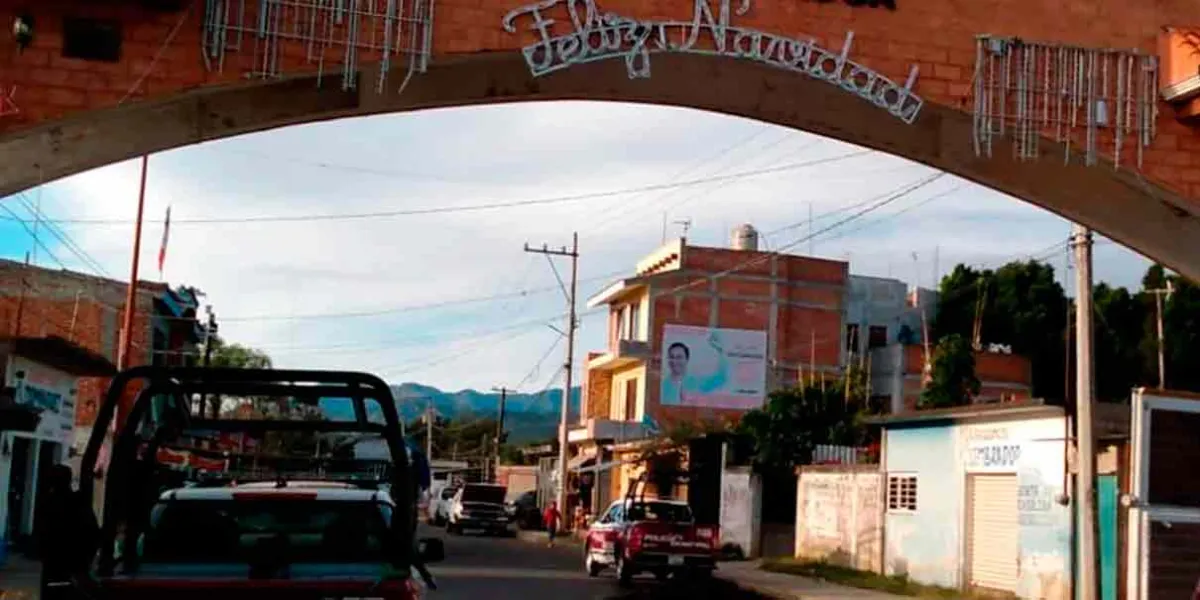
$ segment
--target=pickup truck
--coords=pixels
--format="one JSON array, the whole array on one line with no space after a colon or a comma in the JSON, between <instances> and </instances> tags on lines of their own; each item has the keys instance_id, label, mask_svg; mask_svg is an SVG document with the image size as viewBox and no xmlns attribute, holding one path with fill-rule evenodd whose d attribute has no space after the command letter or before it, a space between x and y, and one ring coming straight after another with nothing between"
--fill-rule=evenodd
<instances>
[{"instance_id":1,"label":"pickup truck","mask_svg":"<svg viewBox=\"0 0 1200 600\"><path fill-rule=\"evenodd\" d=\"M494 535L510 535L514 533L510 528L511 522L504 503L507 488L502 485L478 483L468 483L456 492L449 504L449 512L446 529L449 534L460 534L468 530L481 530Z\"/></svg>"},{"instance_id":2,"label":"pickup truck","mask_svg":"<svg viewBox=\"0 0 1200 600\"><path fill-rule=\"evenodd\" d=\"M688 504L679 501L660 499L624 499L612 503L607 510L589 529L585 543L584 567L589 576L596 577L607 568L614 568L620 584L628 584L635 575L645 572L654 574L657 579L664 580L673 575L679 576L708 577L715 569L720 546L718 526L696 525Z\"/></svg>"}]
</instances>

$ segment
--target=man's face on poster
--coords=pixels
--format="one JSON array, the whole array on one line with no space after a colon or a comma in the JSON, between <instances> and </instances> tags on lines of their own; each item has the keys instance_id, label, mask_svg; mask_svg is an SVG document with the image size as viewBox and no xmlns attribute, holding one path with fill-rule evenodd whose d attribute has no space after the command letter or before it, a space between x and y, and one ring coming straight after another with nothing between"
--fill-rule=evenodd
<instances>
[{"instance_id":1,"label":"man's face on poster","mask_svg":"<svg viewBox=\"0 0 1200 600\"><path fill-rule=\"evenodd\" d=\"M668 350L668 368L672 378L682 378L686 372L688 361L690 357L688 348L681 344L673 344Z\"/></svg>"}]
</instances>

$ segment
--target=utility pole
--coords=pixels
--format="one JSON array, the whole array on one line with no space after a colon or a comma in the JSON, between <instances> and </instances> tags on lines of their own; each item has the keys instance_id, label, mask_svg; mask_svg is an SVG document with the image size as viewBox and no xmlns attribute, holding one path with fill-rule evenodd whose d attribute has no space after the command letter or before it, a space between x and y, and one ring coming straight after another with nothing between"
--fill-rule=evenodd
<instances>
[{"instance_id":1,"label":"utility pole","mask_svg":"<svg viewBox=\"0 0 1200 600\"><path fill-rule=\"evenodd\" d=\"M1165 376L1165 344L1163 320L1163 296L1169 298L1173 293L1173 285L1169 278L1166 282L1166 287L1147 290L1147 293L1154 294L1156 303L1158 368L1158 385L1159 389L1166 389Z\"/></svg>"},{"instance_id":2,"label":"utility pole","mask_svg":"<svg viewBox=\"0 0 1200 600\"><path fill-rule=\"evenodd\" d=\"M435 417L435 413L432 402L432 399L428 399L425 417L426 431L426 454L427 460L432 461L433 459L433 422Z\"/></svg>"},{"instance_id":3,"label":"utility pole","mask_svg":"<svg viewBox=\"0 0 1200 600\"><path fill-rule=\"evenodd\" d=\"M217 332L217 326L214 313L211 305L206 305L205 309L207 317L207 321L204 328L205 334L203 347L202 364L204 368L210 367L212 354L214 347L213 340ZM207 409L207 393L202 393L200 403L201 415L203 415ZM215 405L217 401L214 397L214 406L212 409L213 418L219 418L219 411Z\"/></svg>"},{"instance_id":4,"label":"utility pole","mask_svg":"<svg viewBox=\"0 0 1200 600\"><path fill-rule=\"evenodd\" d=\"M578 265L578 233L574 232L572 248L568 251L565 247L558 250L551 250L544 244L541 249L534 249L525 244L525 251L550 256L563 256L571 258L571 274L570 291L566 293L568 303L567 342L565 369L566 370L560 417L558 459L558 483L556 487L556 501L559 510L566 514L566 489L568 473L567 464L567 430L569 405L573 382L573 357L575 332L577 328L576 301Z\"/></svg>"},{"instance_id":5,"label":"utility pole","mask_svg":"<svg viewBox=\"0 0 1200 600\"><path fill-rule=\"evenodd\" d=\"M1076 598L1080 600L1097 600L1096 551L1096 505L1094 489L1095 471L1095 458L1092 415L1094 371L1093 362L1092 233L1088 228L1077 224L1073 226L1072 244L1076 261L1076 405L1075 409L1077 464L1075 499L1079 528L1076 552L1079 567Z\"/></svg>"},{"instance_id":6,"label":"utility pole","mask_svg":"<svg viewBox=\"0 0 1200 600\"><path fill-rule=\"evenodd\" d=\"M499 470L500 466L500 451L502 440L504 433L504 425L506 405L506 397L509 390L502 386L498 388L492 387L493 391L498 391L500 394L498 415L498 421L494 447L494 459L495 467L493 479L498 481Z\"/></svg>"}]
</instances>

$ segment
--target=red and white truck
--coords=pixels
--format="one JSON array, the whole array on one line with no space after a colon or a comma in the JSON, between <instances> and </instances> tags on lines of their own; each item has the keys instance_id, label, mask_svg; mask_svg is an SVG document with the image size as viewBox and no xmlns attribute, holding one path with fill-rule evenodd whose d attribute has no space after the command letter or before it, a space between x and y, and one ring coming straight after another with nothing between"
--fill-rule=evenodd
<instances>
[{"instance_id":1,"label":"red and white truck","mask_svg":"<svg viewBox=\"0 0 1200 600\"><path fill-rule=\"evenodd\" d=\"M647 498L627 498L612 503L604 514L590 526L585 543L584 568L593 578L608 568L614 569L620 582L625 585L638 573L651 573L661 581L673 576L708 577L715 569L720 546L718 525L696 525L689 506L681 501Z\"/></svg>"}]
</instances>

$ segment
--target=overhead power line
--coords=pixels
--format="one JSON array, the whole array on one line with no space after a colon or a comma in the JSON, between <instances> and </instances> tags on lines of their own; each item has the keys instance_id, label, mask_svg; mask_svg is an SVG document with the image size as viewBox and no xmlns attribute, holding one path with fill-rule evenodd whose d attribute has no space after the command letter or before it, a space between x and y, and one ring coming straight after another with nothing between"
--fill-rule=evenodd
<instances>
[{"instance_id":1,"label":"overhead power line","mask_svg":"<svg viewBox=\"0 0 1200 600\"><path fill-rule=\"evenodd\" d=\"M759 176L799 169L869 154L871 151L858 151L839 155L773 167L675 182L589 193L524 200L504 201L458 206L443 206L354 213L262 216L250 217L174 218L171 225L271 223L322 222L388 218L394 217L483 211L510 208L568 203L607 197L692 186ZM47 219L57 224L90 225L121 225L134 223L127 219ZM161 220L145 220L150 223L163 223ZM15 216L7 220L22 220Z\"/></svg>"}]
</instances>

